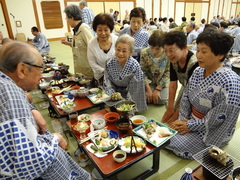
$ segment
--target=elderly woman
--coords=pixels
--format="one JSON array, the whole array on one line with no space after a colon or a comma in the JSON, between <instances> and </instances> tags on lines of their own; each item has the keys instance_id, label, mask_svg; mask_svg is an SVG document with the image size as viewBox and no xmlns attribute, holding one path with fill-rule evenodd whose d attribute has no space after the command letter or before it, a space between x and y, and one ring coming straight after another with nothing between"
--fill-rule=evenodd
<instances>
[{"instance_id":1,"label":"elderly woman","mask_svg":"<svg viewBox=\"0 0 240 180\"><path fill-rule=\"evenodd\" d=\"M89 42L88 47L87 56L88 54L88 60L91 67L94 73L94 78L101 83L99 84L102 85L103 77L105 69L106 63L108 61L114 57L115 53L115 44L117 39L116 35L112 34L112 32L114 28L114 22L112 18L109 14L103 14L101 13L96 16L93 21L93 30L96 32L97 36L95 37Z\"/></svg>"},{"instance_id":2,"label":"elderly woman","mask_svg":"<svg viewBox=\"0 0 240 180\"><path fill-rule=\"evenodd\" d=\"M141 53L141 60L140 62L142 70L144 73L144 78L146 93L146 98L148 103L152 103L161 105L166 103L168 99L168 94L170 79L170 62L168 58L166 56L163 49L162 39L163 37L163 32L159 30L154 30L148 41L150 47L143 49Z\"/></svg>"},{"instance_id":3,"label":"elderly woman","mask_svg":"<svg viewBox=\"0 0 240 180\"><path fill-rule=\"evenodd\" d=\"M105 72L104 77L104 88L107 93L111 94L115 92L120 92L124 99L125 98L133 101L136 103L137 111L142 111L147 109L145 94L144 84L143 77L143 73L141 69L140 64L131 56L133 52L134 46L134 38L133 38L126 34L120 36L117 41L115 45L115 57L107 63Z\"/></svg>"},{"instance_id":4,"label":"elderly woman","mask_svg":"<svg viewBox=\"0 0 240 180\"><path fill-rule=\"evenodd\" d=\"M192 155L211 145L221 147L229 143L234 133L240 109L240 105L239 101L240 97L240 78L224 61L233 43L233 38L229 35L218 30L209 29L198 35L197 42L197 56L200 67L196 68L191 77L185 90L181 101L179 119L175 121L171 124L171 127L179 132L179 134L173 137L167 148L171 150L176 154L185 158L192 158Z\"/></svg>"},{"instance_id":5,"label":"elderly woman","mask_svg":"<svg viewBox=\"0 0 240 180\"><path fill-rule=\"evenodd\" d=\"M62 39L62 44L72 47L73 56L74 60L74 69L75 73L81 73L88 77L92 78L93 77L93 73L92 69L89 64L87 57L87 51L88 43L93 37L93 33L89 26L87 24L83 23L82 22L81 12L80 8L76 5L69 5L67 6L66 6L64 11L66 14L66 18L67 22L73 29L74 34L72 42L68 42L66 39Z\"/></svg>"},{"instance_id":6,"label":"elderly woman","mask_svg":"<svg viewBox=\"0 0 240 180\"><path fill-rule=\"evenodd\" d=\"M146 31L143 28L144 23L146 18L146 14L144 9L140 7L135 7L137 8L132 9L130 13L130 27L124 28L124 29L120 31L119 35L125 34L125 33L130 35L131 36L135 39L135 42L133 54L132 56L138 61L140 61L140 54L142 49L148 47L148 41L150 34Z\"/></svg>"}]
</instances>

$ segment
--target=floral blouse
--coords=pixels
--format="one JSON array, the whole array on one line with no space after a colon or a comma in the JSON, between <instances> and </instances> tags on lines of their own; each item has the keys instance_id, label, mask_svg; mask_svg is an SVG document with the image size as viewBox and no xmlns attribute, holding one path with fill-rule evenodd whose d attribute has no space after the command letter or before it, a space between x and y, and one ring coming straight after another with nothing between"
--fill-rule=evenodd
<instances>
[{"instance_id":1,"label":"floral blouse","mask_svg":"<svg viewBox=\"0 0 240 180\"><path fill-rule=\"evenodd\" d=\"M149 83L151 85L158 86L158 85L162 87L163 88L168 87L170 82L170 62L164 53L160 58L154 58L151 53L150 50L149 46L148 48L143 49L141 53L141 60L140 62L142 70L144 73L144 81L145 83Z\"/></svg>"}]
</instances>

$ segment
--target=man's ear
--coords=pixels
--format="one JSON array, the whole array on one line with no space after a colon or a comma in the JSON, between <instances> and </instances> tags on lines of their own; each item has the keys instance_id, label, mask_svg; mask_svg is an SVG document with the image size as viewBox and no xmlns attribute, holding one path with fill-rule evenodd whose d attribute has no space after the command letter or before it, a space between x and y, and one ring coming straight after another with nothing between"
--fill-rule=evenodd
<instances>
[{"instance_id":1,"label":"man's ear","mask_svg":"<svg viewBox=\"0 0 240 180\"><path fill-rule=\"evenodd\" d=\"M28 69L27 65L21 62L19 63L18 64L16 70L17 74L20 79L24 79L27 75L28 73Z\"/></svg>"}]
</instances>

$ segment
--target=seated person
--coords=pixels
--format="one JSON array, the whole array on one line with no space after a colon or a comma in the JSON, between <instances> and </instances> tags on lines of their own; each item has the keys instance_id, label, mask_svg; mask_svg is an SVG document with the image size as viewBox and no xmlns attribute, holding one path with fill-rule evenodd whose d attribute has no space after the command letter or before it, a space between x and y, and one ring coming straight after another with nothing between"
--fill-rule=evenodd
<instances>
[{"instance_id":1,"label":"seated person","mask_svg":"<svg viewBox=\"0 0 240 180\"><path fill-rule=\"evenodd\" d=\"M163 119L162 117L162 122L166 123L170 123L178 118L179 108L180 101L183 93L183 91L187 84L189 78L194 70L198 65L197 59L195 54L191 51L187 49L187 39L183 31L170 31L164 35L163 41L164 49L166 55L170 61L170 77L169 94L167 111L164 114ZM179 92L175 103L174 103L178 86L178 81L181 85L181 88Z\"/></svg>"},{"instance_id":2,"label":"seated person","mask_svg":"<svg viewBox=\"0 0 240 180\"><path fill-rule=\"evenodd\" d=\"M117 39L115 46L115 57L108 62L107 62L105 70L103 87L109 95L110 94L117 92L121 93L122 97L126 99L134 101L136 104L137 111L142 111L147 109L145 94L145 90L143 78L143 73L141 69L140 64L131 56L133 52L134 46L134 38L126 34L124 34Z\"/></svg>"},{"instance_id":3,"label":"seated person","mask_svg":"<svg viewBox=\"0 0 240 180\"><path fill-rule=\"evenodd\" d=\"M163 40L163 32L159 30L154 30L148 41L150 47L143 49L141 53L141 58L140 62L142 70L144 74L144 78L146 94L146 98L148 103L152 103L161 105L166 103L168 99L168 93L169 89L168 89L170 81L170 62L168 58L166 56L163 49L162 38Z\"/></svg>"},{"instance_id":4,"label":"seated person","mask_svg":"<svg viewBox=\"0 0 240 180\"><path fill-rule=\"evenodd\" d=\"M148 40L150 35L149 32L148 32L143 29L143 25L145 21L146 17L146 14L144 9L140 7L135 7L137 8L132 9L130 13L130 27L127 27L123 29L119 32L119 36L126 33L134 38L135 40L134 50L132 55L139 63L140 59L140 54L142 49L146 47L148 47Z\"/></svg>"},{"instance_id":5,"label":"seated person","mask_svg":"<svg viewBox=\"0 0 240 180\"><path fill-rule=\"evenodd\" d=\"M188 34L187 37L187 45L189 45L193 43L193 41L195 41L197 39L198 33L195 28L196 28L196 27L195 23L191 23L193 22L189 23L186 27L186 30Z\"/></svg>"},{"instance_id":6,"label":"seated person","mask_svg":"<svg viewBox=\"0 0 240 180\"><path fill-rule=\"evenodd\" d=\"M40 54L41 53L48 54L50 50L50 47L48 42L44 34L40 33L37 27L35 27L35 26L31 28L31 31L34 36L35 36L33 40L32 38L32 44L36 47Z\"/></svg>"},{"instance_id":7,"label":"seated person","mask_svg":"<svg viewBox=\"0 0 240 180\"><path fill-rule=\"evenodd\" d=\"M90 174L81 168L64 150L68 144L61 134L57 133L49 133L48 131L39 135L37 126L44 126L41 115L39 112L31 110L24 91L28 91L38 87L37 86L41 77L41 70L43 63L41 55L38 51L29 44L17 41L12 41L3 46L0 52L0 97L1 101L0 110L0 123L1 141L0 145L1 165L0 179L35 179L40 177L43 179L91 179ZM37 120L41 120L40 124Z\"/></svg>"},{"instance_id":8,"label":"seated person","mask_svg":"<svg viewBox=\"0 0 240 180\"><path fill-rule=\"evenodd\" d=\"M228 34L218 30L209 29L201 33L198 37L196 42L198 46L196 55L198 59L200 67L196 68L189 80L187 87L185 88L180 107L179 119L173 122L170 127L178 131L179 133L171 139L170 144L165 148L172 150L177 155L185 158L192 159L192 155L202 150L211 145L221 147L229 143L233 136L240 110L240 105L239 101L240 97L240 77L225 64L224 61L233 43L233 38Z\"/></svg>"}]
</instances>

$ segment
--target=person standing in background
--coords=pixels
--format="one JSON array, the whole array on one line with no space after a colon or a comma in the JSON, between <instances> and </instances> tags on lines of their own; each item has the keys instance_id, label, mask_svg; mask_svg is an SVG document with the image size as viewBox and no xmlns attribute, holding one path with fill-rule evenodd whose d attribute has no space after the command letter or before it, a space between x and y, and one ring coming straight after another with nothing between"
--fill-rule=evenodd
<instances>
[{"instance_id":1,"label":"person standing in background","mask_svg":"<svg viewBox=\"0 0 240 180\"><path fill-rule=\"evenodd\" d=\"M35 27L35 26L31 28L31 31L34 36L35 36L34 39L31 40L30 38L31 42L32 40L32 45L34 45L36 49L37 49L39 53L44 53L48 54L50 50L50 46L44 34L40 33L37 27Z\"/></svg>"},{"instance_id":2,"label":"person standing in background","mask_svg":"<svg viewBox=\"0 0 240 180\"><path fill-rule=\"evenodd\" d=\"M79 6L81 10L82 22L88 24L91 29L92 27L92 23L94 18L94 14L92 9L88 7L87 6L87 2L85 0L81 0L79 4Z\"/></svg>"},{"instance_id":3,"label":"person standing in background","mask_svg":"<svg viewBox=\"0 0 240 180\"><path fill-rule=\"evenodd\" d=\"M112 18L109 14L103 14L101 13L96 16L93 21L93 29L96 33L97 36L95 37L91 40L90 41L88 45L88 52L87 50L88 60L90 65L94 73L94 77L97 81L100 86L102 86L104 71L105 71L106 63L114 57L115 53L115 44L118 37L112 33L112 32L114 28L114 22Z\"/></svg>"},{"instance_id":4,"label":"person standing in background","mask_svg":"<svg viewBox=\"0 0 240 180\"><path fill-rule=\"evenodd\" d=\"M89 26L85 23L82 23L81 12L80 8L78 6L74 5L69 5L65 7L64 11L66 14L66 18L67 22L73 29L73 38L72 42L68 42L66 39L62 39L61 42L63 44L72 47L73 56L74 62L74 69L75 73L81 73L87 77L91 78L93 77L93 73L92 69L89 64L87 57L87 51L88 43L93 37L93 33Z\"/></svg>"},{"instance_id":5,"label":"person standing in background","mask_svg":"<svg viewBox=\"0 0 240 180\"><path fill-rule=\"evenodd\" d=\"M144 21L145 23L146 15L145 10L141 7L137 7L133 9L132 9L130 13L130 27L127 27L121 30L119 33L120 36L124 34L128 34L134 38L135 39L134 50L132 55L139 63L140 59L140 54L142 49L146 47L148 47L148 40L150 35L147 31L143 29Z\"/></svg>"}]
</instances>

